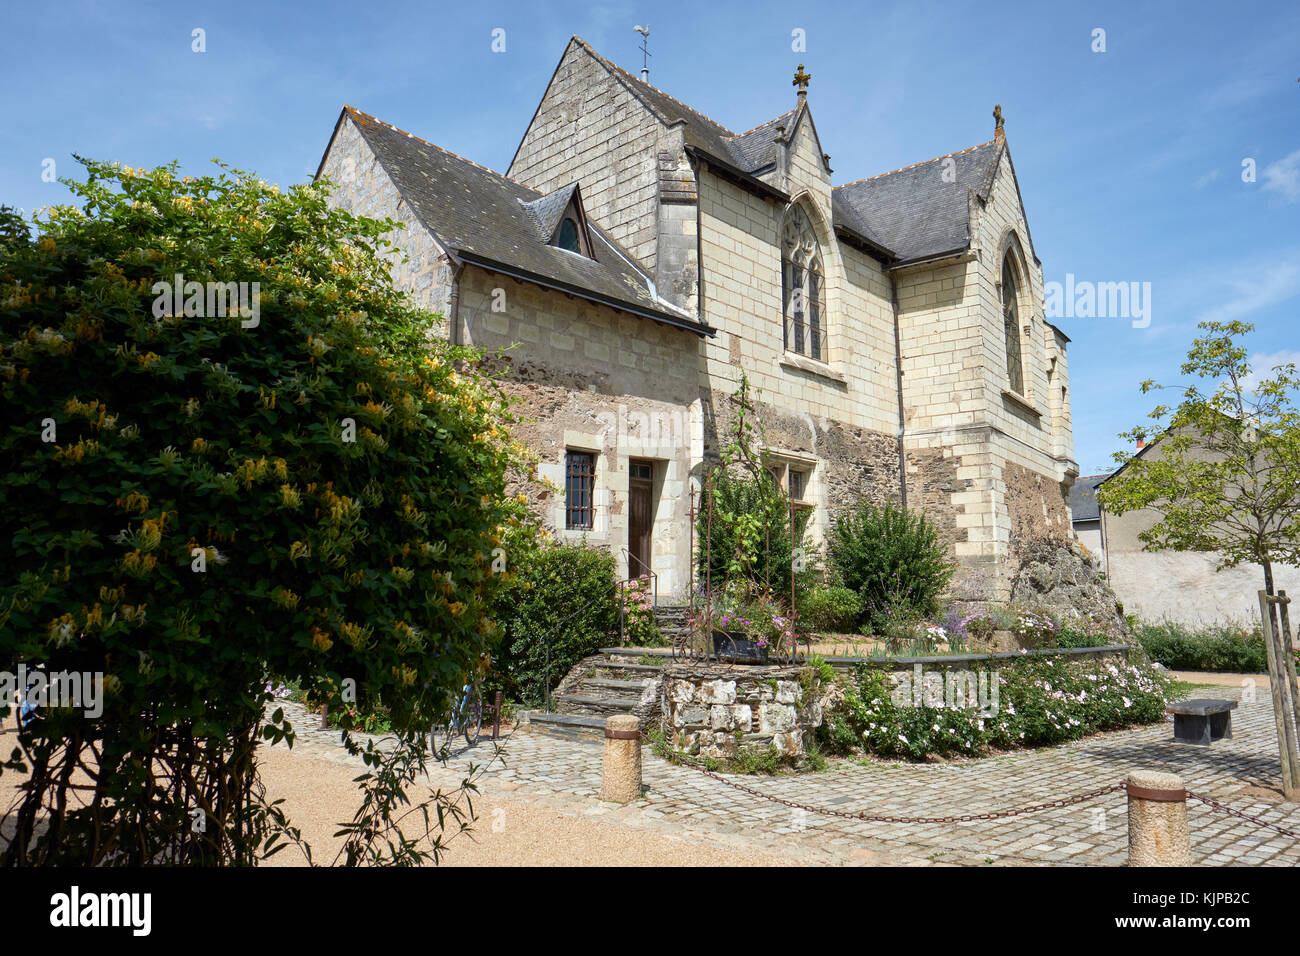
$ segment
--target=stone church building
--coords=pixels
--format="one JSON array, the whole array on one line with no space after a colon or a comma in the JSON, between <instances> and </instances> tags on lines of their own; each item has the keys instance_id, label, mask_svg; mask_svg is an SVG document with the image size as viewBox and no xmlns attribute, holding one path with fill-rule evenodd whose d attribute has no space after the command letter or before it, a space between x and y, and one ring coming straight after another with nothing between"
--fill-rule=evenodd
<instances>
[{"instance_id":1,"label":"stone church building","mask_svg":"<svg viewBox=\"0 0 1300 956\"><path fill-rule=\"evenodd\" d=\"M350 107L342 109L318 171L336 184L333 202L356 213L404 222L395 239L409 256L393 273L420 305L443 315L449 341L507 351L507 388L524 399L515 433L540 456L539 472L560 490L534 502L558 537L607 546L631 574L653 569L662 595L684 593L689 581L688 490L718 453L742 370L759 390L771 470L800 505L812 510L811 535L820 541L836 514L860 498L904 500L935 520L966 572L956 587L967 596L1005 596L1019 540L1071 534L1067 492L1078 471L1073 456L1065 335L1044 318L1043 282L998 108L992 140L898 170L837 185L813 116L801 65L787 110L748 132L736 133L621 69L575 36L568 44L504 176Z\"/></svg>"}]
</instances>

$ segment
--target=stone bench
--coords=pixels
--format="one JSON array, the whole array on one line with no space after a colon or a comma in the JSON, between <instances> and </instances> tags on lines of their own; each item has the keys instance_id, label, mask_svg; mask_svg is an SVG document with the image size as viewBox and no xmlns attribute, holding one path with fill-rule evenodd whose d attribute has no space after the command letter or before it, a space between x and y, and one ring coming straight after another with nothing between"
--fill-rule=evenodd
<instances>
[{"instance_id":1,"label":"stone bench","mask_svg":"<svg viewBox=\"0 0 1300 956\"><path fill-rule=\"evenodd\" d=\"M1219 699L1190 699L1171 704L1166 711L1174 715L1174 739L1182 742L1207 746L1214 741L1226 738L1231 740L1231 711L1239 706L1236 701Z\"/></svg>"}]
</instances>

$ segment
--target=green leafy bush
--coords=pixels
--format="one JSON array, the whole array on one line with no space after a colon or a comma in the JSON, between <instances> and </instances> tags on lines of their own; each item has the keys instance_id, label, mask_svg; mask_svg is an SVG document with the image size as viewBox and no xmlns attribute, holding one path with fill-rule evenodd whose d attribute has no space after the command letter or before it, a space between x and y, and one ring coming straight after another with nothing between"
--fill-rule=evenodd
<instances>
[{"instance_id":1,"label":"green leafy bush","mask_svg":"<svg viewBox=\"0 0 1300 956\"><path fill-rule=\"evenodd\" d=\"M955 565L934 528L920 512L906 510L891 501L880 507L864 500L856 509L836 520L828 541L830 560L846 586L860 594L866 623L874 633L883 633L888 626L896 625L901 612L913 611L918 619L935 615L939 609L939 597L955 572Z\"/></svg>"},{"instance_id":2,"label":"green leafy bush","mask_svg":"<svg viewBox=\"0 0 1300 956\"><path fill-rule=\"evenodd\" d=\"M382 236L394 226L329 208L324 185L295 186L286 193L243 173L179 178L174 165L148 171L86 160L87 182L64 181L85 206L53 208L34 242L19 217L0 209L0 562L0 667L43 664L48 671L102 673L106 693L102 716L56 708L16 737L19 756L4 765L31 774L6 864L248 863L267 851L285 821L255 785L258 738L292 739L281 710L262 723L269 673L342 711L348 686L362 702L383 700L409 770L423 768L422 730L468 675L485 667L495 634L487 610L503 577L493 572L493 545L520 513L503 494L513 454L504 439L505 403L473 367L477 354L440 344L432 316L417 310L391 284ZM364 785L366 807L381 815L396 804L394 764L385 763ZM95 788L82 809L64 809L73 768L83 761L96 768ZM211 283L248 283L247 313L214 308ZM347 860L374 859L372 837L383 829L362 824L347 840ZM190 827L196 806L207 812L204 830Z\"/></svg>"},{"instance_id":3,"label":"green leafy bush","mask_svg":"<svg viewBox=\"0 0 1300 956\"><path fill-rule=\"evenodd\" d=\"M910 680L909 672L895 672L868 664L860 665L844 695L828 712L819 736L823 746L838 753L860 750L873 754L921 760L932 755L978 755L998 750L1051 745L1082 738L1092 733L1163 721L1170 681L1148 668L1108 661L1071 661L1048 658L1024 658L995 664L999 680L996 707L985 713L977 708L915 705L910 694L895 687L896 673Z\"/></svg>"},{"instance_id":4,"label":"green leafy bush","mask_svg":"<svg viewBox=\"0 0 1300 956\"><path fill-rule=\"evenodd\" d=\"M615 559L609 551L581 544L548 546L532 550L521 557L495 605L496 617L505 634L492 679L508 698L534 705L542 703L548 683L552 690L576 663L616 639L619 610ZM549 643L549 671L546 664Z\"/></svg>"},{"instance_id":5,"label":"green leafy bush","mask_svg":"<svg viewBox=\"0 0 1300 956\"><path fill-rule=\"evenodd\" d=\"M817 587L799 596L801 623L813 630L838 633L852 633L856 626L862 607L861 598L856 591L843 587Z\"/></svg>"},{"instance_id":6,"label":"green leafy bush","mask_svg":"<svg viewBox=\"0 0 1300 956\"><path fill-rule=\"evenodd\" d=\"M1159 623L1138 623L1134 629L1140 643L1151 659L1171 669L1184 670L1260 673L1267 671L1267 653L1260 630L1230 625L1215 625L1196 630L1180 623L1166 621Z\"/></svg>"}]
</instances>

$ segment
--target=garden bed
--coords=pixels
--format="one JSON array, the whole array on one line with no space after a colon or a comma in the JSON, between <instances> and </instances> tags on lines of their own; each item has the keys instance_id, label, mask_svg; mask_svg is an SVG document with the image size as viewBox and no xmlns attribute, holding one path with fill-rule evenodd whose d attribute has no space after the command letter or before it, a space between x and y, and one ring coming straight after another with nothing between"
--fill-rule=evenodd
<instances>
[{"instance_id":1,"label":"garden bed","mask_svg":"<svg viewBox=\"0 0 1300 956\"><path fill-rule=\"evenodd\" d=\"M972 757L1010 750L1054 745L1098 733L1161 721L1170 696L1170 681L1151 667L1095 656L1096 651L1128 649L1116 647L1002 655L961 655L857 663L851 674L840 677L840 694L827 709L818 741L829 753L873 755L918 760L958 755ZM985 665L978 670L959 667L962 663Z\"/></svg>"}]
</instances>

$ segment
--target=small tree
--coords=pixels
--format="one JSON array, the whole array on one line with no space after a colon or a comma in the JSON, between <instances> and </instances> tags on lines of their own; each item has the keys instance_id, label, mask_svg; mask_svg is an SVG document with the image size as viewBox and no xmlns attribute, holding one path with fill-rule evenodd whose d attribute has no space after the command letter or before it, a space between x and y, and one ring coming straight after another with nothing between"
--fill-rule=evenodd
<instances>
[{"instance_id":1,"label":"small tree","mask_svg":"<svg viewBox=\"0 0 1300 956\"><path fill-rule=\"evenodd\" d=\"M1200 323L1207 334L1193 341L1181 373L1209 381L1209 394L1195 384L1182 388L1182 400L1174 407L1159 404L1148 416L1167 432L1160 439L1160 455L1131 458L1120 452L1114 458L1126 466L1098 488L1098 501L1115 514L1145 508L1158 510L1161 519L1139 536L1148 550L1192 550L1217 553L1221 569L1248 562L1261 566L1266 592L1274 594L1273 565L1300 561L1300 417L1293 401L1300 386L1294 364L1273 367L1270 377L1254 376L1245 350L1235 339L1254 330L1251 324L1234 321ZM1147 440L1156 429L1140 426L1120 436L1128 441ZM1143 394L1168 387L1148 380L1142 383Z\"/></svg>"}]
</instances>

